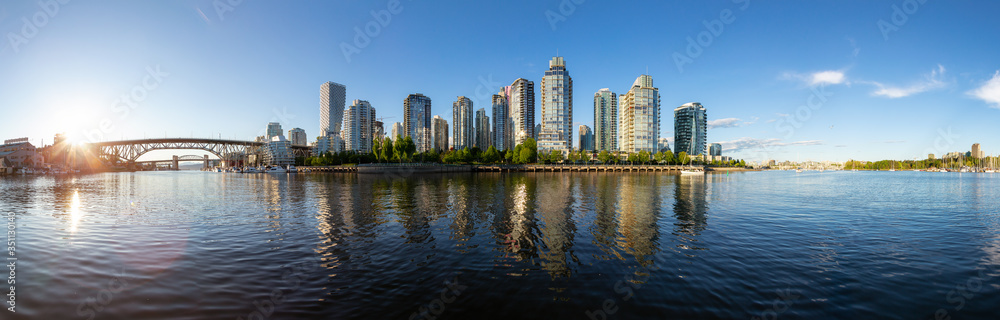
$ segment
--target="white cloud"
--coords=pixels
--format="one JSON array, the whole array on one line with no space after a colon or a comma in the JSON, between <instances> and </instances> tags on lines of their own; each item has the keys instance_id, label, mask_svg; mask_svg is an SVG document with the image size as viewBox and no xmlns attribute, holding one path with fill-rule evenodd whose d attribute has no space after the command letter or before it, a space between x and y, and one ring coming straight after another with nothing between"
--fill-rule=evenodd
<instances>
[{"instance_id":1,"label":"white cloud","mask_svg":"<svg viewBox=\"0 0 1000 320\"><path fill-rule=\"evenodd\" d=\"M893 98L901 98L931 90L945 87L948 84L943 80L946 69L942 66L938 64L938 68L925 75L923 79L909 86L905 87L888 86L878 82L867 82L880 88L871 95Z\"/></svg>"},{"instance_id":2,"label":"white cloud","mask_svg":"<svg viewBox=\"0 0 1000 320\"><path fill-rule=\"evenodd\" d=\"M796 146L800 146L821 145L825 143L820 140L794 141L795 142L784 142L780 139L775 138L765 139L758 139L745 137L735 140L723 142L719 142L723 147L723 151L727 151L736 152L744 150L775 147Z\"/></svg>"},{"instance_id":3,"label":"white cloud","mask_svg":"<svg viewBox=\"0 0 1000 320\"><path fill-rule=\"evenodd\" d=\"M997 71L994 75L992 79L988 81L980 87L969 92L969 94L991 104L991 107L1000 109L1000 71Z\"/></svg>"},{"instance_id":4,"label":"white cloud","mask_svg":"<svg viewBox=\"0 0 1000 320\"><path fill-rule=\"evenodd\" d=\"M721 119L716 120L708 121L707 125L708 129L723 128L739 127L742 120L737 118L727 118Z\"/></svg>"},{"instance_id":5,"label":"white cloud","mask_svg":"<svg viewBox=\"0 0 1000 320\"><path fill-rule=\"evenodd\" d=\"M839 71L822 71L811 74L810 81L811 85L830 84L840 84L846 82L846 77L843 72Z\"/></svg>"},{"instance_id":6,"label":"white cloud","mask_svg":"<svg viewBox=\"0 0 1000 320\"><path fill-rule=\"evenodd\" d=\"M791 72L784 73L781 78L785 80L793 80L800 81L809 86L839 84L850 84L847 80L846 74L842 71L836 70L827 70L825 71L821 71L808 74L802 74Z\"/></svg>"}]
</instances>

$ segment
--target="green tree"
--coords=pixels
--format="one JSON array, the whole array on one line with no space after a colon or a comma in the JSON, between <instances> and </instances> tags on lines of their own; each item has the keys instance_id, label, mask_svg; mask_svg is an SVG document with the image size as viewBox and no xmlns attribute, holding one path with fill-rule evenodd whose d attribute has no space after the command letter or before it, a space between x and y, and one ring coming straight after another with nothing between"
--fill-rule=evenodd
<instances>
[{"instance_id":1,"label":"green tree","mask_svg":"<svg viewBox=\"0 0 1000 320\"><path fill-rule=\"evenodd\" d=\"M383 139L381 148L380 149L381 154L380 157L383 160L388 162L393 160L395 155L394 150L393 139Z\"/></svg>"},{"instance_id":2,"label":"green tree","mask_svg":"<svg viewBox=\"0 0 1000 320\"><path fill-rule=\"evenodd\" d=\"M581 159L583 154L583 150L579 151L581 152L575 152L571 151L568 156L568 160L573 163L575 164Z\"/></svg>"},{"instance_id":3,"label":"green tree","mask_svg":"<svg viewBox=\"0 0 1000 320\"><path fill-rule=\"evenodd\" d=\"M509 164L514 163L514 154L513 150L506 150L505 156L504 157L507 163Z\"/></svg>"},{"instance_id":4,"label":"green tree","mask_svg":"<svg viewBox=\"0 0 1000 320\"><path fill-rule=\"evenodd\" d=\"M638 153L637 157L637 161L644 164L650 161L650 156L649 152L645 151L642 151Z\"/></svg>"},{"instance_id":5,"label":"green tree","mask_svg":"<svg viewBox=\"0 0 1000 320\"><path fill-rule=\"evenodd\" d=\"M557 150L552 150L549 155L549 160L553 163L555 163L563 160L563 156L564 156L562 152Z\"/></svg>"},{"instance_id":6,"label":"green tree","mask_svg":"<svg viewBox=\"0 0 1000 320\"><path fill-rule=\"evenodd\" d=\"M677 162L678 160L679 164L684 165L688 164L688 163L690 159L686 152L682 151L683 152L678 153L677 158Z\"/></svg>"},{"instance_id":7,"label":"green tree","mask_svg":"<svg viewBox=\"0 0 1000 320\"><path fill-rule=\"evenodd\" d=\"M606 150L602 150L598 155L598 160L602 162L602 164L606 164L610 162L612 159L612 155Z\"/></svg>"},{"instance_id":8,"label":"green tree","mask_svg":"<svg viewBox=\"0 0 1000 320\"><path fill-rule=\"evenodd\" d=\"M381 162L381 145L382 147L381 139L373 139L372 144L372 149L371 149L376 161Z\"/></svg>"},{"instance_id":9,"label":"green tree","mask_svg":"<svg viewBox=\"0 0 1000 320\"><path fill-rule=\"evenodd\" d=\"M523 146L520 154L521 156L522 163L533 163L537 162L537 146L536 142L533 138L529 138L522 142Z\"/></svg>"},{"instance_id":10,"label":"green tree","mask_svg":"<svg viewBox=\"0 0 1000 320\"><path fill-rule=\"evenodd\" d=\"M517 144L519 145L516 145L513 151L514 156L513 157L513 163L518 164L524 164L521 157L521 151L524 149L522 144Z\"/></svg>"}]
</instances>

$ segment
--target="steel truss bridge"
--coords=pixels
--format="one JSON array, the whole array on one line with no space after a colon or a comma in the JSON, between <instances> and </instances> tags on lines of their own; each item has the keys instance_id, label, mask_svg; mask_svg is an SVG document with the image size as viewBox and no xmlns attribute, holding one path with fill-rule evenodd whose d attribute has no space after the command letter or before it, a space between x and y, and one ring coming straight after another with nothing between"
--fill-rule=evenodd
<instances>
[{"instance_id":1,"label":"steel truss bridge","mask_svg":"<svg viewBox=\"0 0 1000 320\"><path fill-rule=\"evenodd\" d=\"M251 155L256 155L260 160L264 153L264 143L247 141L214 139L190 138L159 138L155 139L128 140L90 143L93 154L103 157L108 160L114 160L130 164L135 164L139 157L151 151L160 150L200 150L208 152L225 162L247 161ZM309 156L310 148L306 146L298 146L292 145L293 156Z\"/></svg>"}]
</instances>

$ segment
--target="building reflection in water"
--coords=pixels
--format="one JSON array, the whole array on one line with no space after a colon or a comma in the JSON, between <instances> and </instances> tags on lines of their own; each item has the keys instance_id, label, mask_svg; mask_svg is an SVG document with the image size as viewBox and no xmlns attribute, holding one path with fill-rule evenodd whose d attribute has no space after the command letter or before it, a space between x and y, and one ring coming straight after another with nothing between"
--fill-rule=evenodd
<instances>
[{"instance_id":1,"label":"building reflection in water","mask_svg":"<svg viewBox=\"0 0 1000 320\"><path fill-rule=\"evenodd\" d=\"M659 175L639 174L627 174L619 176L618 187L618 225L617 232L620 238L616 242L624 253L630 255L643 267L650 267L653 262L652 257L658 250L657 242L658 236L658 229L656 224L660 202L655 182Z\"/></svg>"},{"instance_id":2,"label":"building reflection in water","mask_svg":"<svg viewBox=\"0 0 1000 320\"><path fill-rule=\"evenodd\" d=\"M676 176L674 193L675 193L674 215L676 219L673 230L677 243L676 248L683 250L707 250L707 248L699 245L697 238L707 225L708 197L708 185L713 179L707 176L682 176ZM693 253L687 252L690 256Z\"/></svg>"},{"instance_id":3,"label":"building reflection in water","mask_svg":"<svg viewBox=\"0 0 1000 320\"><path fill-rule=\"evenodd\" d=\"M573 217L570 176L562 173L556 174L542 174L550 176L538 178L540 191L536 200L539 218L542 224L539 228L541 239L539 243L539 256L543 268L547 270L549 274L553 279L561 277L570 277L571 271L566 263L572 254L571 250L576 230L576 226L572 218Z\"/></svg>"}]
</instances>

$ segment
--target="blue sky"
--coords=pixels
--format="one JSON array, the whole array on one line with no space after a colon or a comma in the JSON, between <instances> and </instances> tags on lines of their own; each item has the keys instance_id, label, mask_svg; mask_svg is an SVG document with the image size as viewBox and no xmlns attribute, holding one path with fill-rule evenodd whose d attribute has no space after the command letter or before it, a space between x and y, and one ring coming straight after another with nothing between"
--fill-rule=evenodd
<instances>
[{"instance_id":1,"label":"blue sky","mask_svg":"<svg viewBox=\"0 0 1000 320\"><path fill-rule=\"evenodd\" d=\"M1000 118L1000 32L995 13L1000 11L1000 3L993 1L633 1L441 1L401 0L383 27L371 13L389 10L394 1L300 1L296 2L228 1L147 1L45 0L42 6L33 1L7 1L0 5L0 110L4 111L0 134L5 139L29 136L36 144L64 131L81 138L112 140L148 137L223 137L249 140L262 133L267 121L280 121L285 130L300 126L313 138L319 131L319 85L329 80L347 85L347 98L369 100L387 125L402 120L402 100L410 93L423 93L433 99L433 112L451 121L451 103L460 95L472 97L475 108L489 108L488 94L522 76L539 83L550 57L563 55L574 81L574 123L593 125L593 93L604 87L622 94L641 73L652 75L662 97L661 136L673 138L672 108L694 100L706 106L712 124L708 140L724 144L725 154L750 160L771 159L788 160L907 159L970 149L972 143L981 143L987 153L1000 154L1000 139L995 128ZM368 43L355 43L356 29L372 31ZM347 59L342 44L358 47ZM135 98L131 106L119 100L122 95ZM691 59L678 68L677 55ZM691 47L689 39L708 45Z\"/></svg>"}]
</instances>

